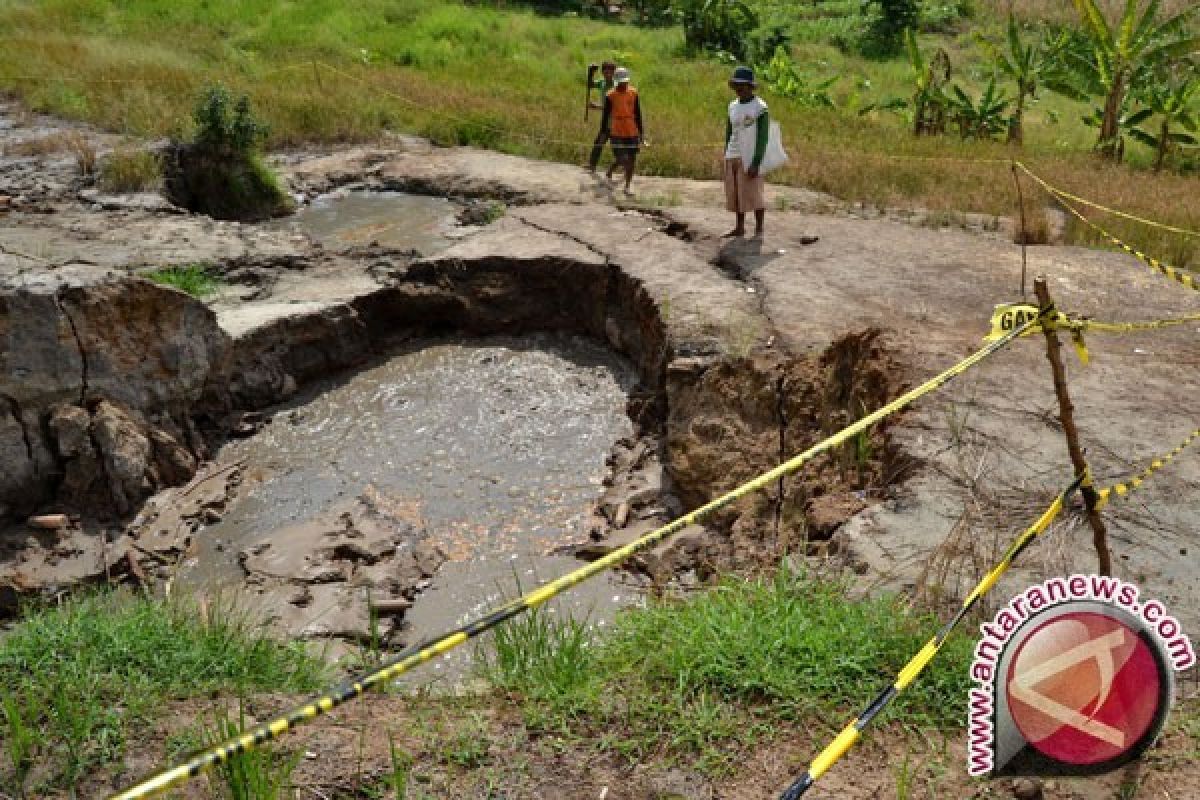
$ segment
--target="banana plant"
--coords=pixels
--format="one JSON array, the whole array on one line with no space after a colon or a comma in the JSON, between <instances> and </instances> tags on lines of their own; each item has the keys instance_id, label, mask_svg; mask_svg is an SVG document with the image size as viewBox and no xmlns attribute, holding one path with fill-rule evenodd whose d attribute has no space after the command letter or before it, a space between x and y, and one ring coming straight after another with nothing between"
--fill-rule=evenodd
<instances>
[{"instance_id":1,"label":"banana plant","mask_svg":"<svg viewBox=\"0 0 1200 800\"><path fill-rule=\"evenodd\" d=\"M1157 18L1162 0L1151 0L1141 12L1138 8L1139 0L1126 0L1123 12L1115 25L1110 23L1094 0L1072 0L1082 20L1084 39L1081 47L1069 47L1064 52L1064 71L1055 77L1051 88L1073 97L1103 98L1096 151L1106 158L1119 162L1122 152L1122 120L1130 92L1142 90L1157 70L1200 51L1200 37L1188 27L1200 7L1194 4L1162 21Z\"/></svg>"},{"instance_id":2,"label":"banana plant","mask_svg":"<svg viewBox=\"0 0 1200 800\"><path fill-rule=\"evenodd\" d=\"M981 44L991 52L996 68L1012 79L1016 86L1012 113L1008 121L1007 141L1018 146L1023 145L1023 117L1028 101L1035 99L1040 85L1058 70L1060 55L1067 45L1068 37L1064 31L1054 34L1047 32L1041 40L1026 44L1022 42L1016 17L1010 11L1006 32L1006 50L1002 50L993 43L981 37L977 37Z\"/></svg>"},{"instance_id":3,"label":"banana plant","mask_svg":"<svg viewBox=\"0 0 1200 800\"><path fill-rule=\"evenodd\" d=\"M1008 126L1004 115L1011 101L1005 96L1004 92L997 90L994 74L977 101L973 101L959 85L953 85L951 91L951 115L957 125L962 138L992 139L1000 135Z\"/></svg>"},{"instance_id":4,"label":"banana plant","mask_svg":"<svg viewBox=\"0 0 1200 800\"><path fill-rule=\"evenodd\" d=\"M803 107L813 107L834 108L835 104L830 91L838 81L840 76L822 78L798 71L786 47L779 45L767 65L757 67L762 80L776 95L787 97Z\"/></svg>"},{"instance_id":5,"label":"banana plant","mask_svg":"<svg viewBox=\"0 0 1200 800\"><path fill-rule=\"evenodd\" d=\"M1157 115L1157 131L1134 126L1129 129L1130 137L1154 149L1155 153L1154 171L1160 171L1170 153L1181 147L1195 147L1200 141L1197 137L1200 126L1200 112L1197 107L1200 96L1200 76L1193 72L1173 76L1151 88L1140 97L1145 106L1144 111L1151 112L1142 118Z\"/></svg>"},{"instance_id":6,"label":"banana plant","mask_svg":"<svg viewBox=\"0 0 1200 800\"><path fill-rule=\"evenodd\" d=\"M912 100L913 131L916 136L941 134L945 132L947 115L950 100L943 89L950 77L951 69L948 54L942 49L937 50L932 58L927 63L919 49L913 30L909 28L904 31L905 44L913 73L914 93Z\"/></svg>"}]
</instances>

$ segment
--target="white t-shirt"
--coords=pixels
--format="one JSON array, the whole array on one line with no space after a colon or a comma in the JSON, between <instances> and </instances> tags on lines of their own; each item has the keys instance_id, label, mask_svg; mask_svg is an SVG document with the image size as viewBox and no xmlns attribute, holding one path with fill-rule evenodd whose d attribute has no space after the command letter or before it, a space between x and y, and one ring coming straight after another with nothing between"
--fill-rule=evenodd
<instances>
[{"instance_id":1,"label":"white t-shirt","mask_svg":"<svg viewBox=\"0 0 1200 800\"><path fill-rule=\"evenodd\" d=\"M726 160L741 158L744 165L750 165L753 159L756 143L756 125L758 117L767 110L767 104L757 95L747 103L735 98L729 105L728 112L732 132L725 153Z\"/></svg>"}]
</instances>

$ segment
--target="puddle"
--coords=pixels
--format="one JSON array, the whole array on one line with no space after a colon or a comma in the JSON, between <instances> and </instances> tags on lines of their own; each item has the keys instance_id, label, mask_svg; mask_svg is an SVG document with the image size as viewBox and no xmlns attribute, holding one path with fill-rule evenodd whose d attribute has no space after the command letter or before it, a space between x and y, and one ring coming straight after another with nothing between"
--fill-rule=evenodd
<instances>
[{"instance_id":1,"label":"puddle","mask_svg":"<svg viewBox=\"0 0 1200 800\"><path fill-rule=\"evenodd\" d=\"M282 529L315 518L356 497L369 496L418 507L432 539L448 558L405 616L404 642L413 642L461 624L512 594L579 567L582 562L553 552L584 537L583 527L607 472L605 460L615 440L633 432L624 410L627 393L637 380L633 366L589 340L565 335L419 340L370 367L313 389L275 414L273 421L254 437L228 445L220 452L220 462L243 461L246 481L221 520L197 533L196 550L180 576L181 583L198 589L241 585L245 578L237 553L268 541L276 551L287 547L274 536ZM635 597L609 577L597 577L574 592L562 609L602 624ZM460 678L469 661L469 647L423 669L424 680L449 673Z\"/></svg>"},{"instance_id":2,"label":"puddle","mask_svg":"<svg viewBox=\"0 0 1200 800\"><path fill-rule=\"evenodd\" d=\"M416 249L423 255L430 255L445 249L452 241L446 236L455 226L456 207L445 198L386 191L345 190L317 197L290 217L264 224L267 229L303 233L331 248L344 248L377 244L394 249Z\"/></svg>"}]
</instances>

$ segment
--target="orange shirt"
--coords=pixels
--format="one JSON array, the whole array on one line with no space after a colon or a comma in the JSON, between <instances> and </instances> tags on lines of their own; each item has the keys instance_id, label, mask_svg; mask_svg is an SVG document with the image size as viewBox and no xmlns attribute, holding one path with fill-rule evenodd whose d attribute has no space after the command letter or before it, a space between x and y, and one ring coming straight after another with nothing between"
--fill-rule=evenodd
<instances>
[{"instance_id":1,"label":"orange shirt","mask_svg":"<svg viewBox=\"0 0 1200 800\"><path fill-rule=\"evenodd\" d=\"M637 89L630 87L622 91L615 88L608 92L606 96L610 102L611 112L609 124L609 134L614 137L635 138L641 135L637 121Z\"/></svg>"}]
</instances>

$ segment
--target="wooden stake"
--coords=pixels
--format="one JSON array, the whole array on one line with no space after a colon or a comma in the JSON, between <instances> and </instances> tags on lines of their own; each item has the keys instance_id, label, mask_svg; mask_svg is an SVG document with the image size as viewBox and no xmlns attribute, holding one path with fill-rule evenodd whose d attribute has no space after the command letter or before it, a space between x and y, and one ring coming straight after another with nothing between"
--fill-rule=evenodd
<instances>
[{"instance_id":1,"label":"wooden stake","mask_svg":"<svg viewBox=\"0 0 1200 800\"><path fill-rule=\"evenodd\" d=\"M1015 162L1010 166L1017 193L1020 223L1021 227L1020 232L1021 256L1022 262L1020 290L1022 299L1026 298L1027 252L1028 236L1022 190Z\"/></svg>"},{"instance_id":2,"label":"wooden stake","mask_svg":"<svg viewBox=\"0 0 1200 800\"><path fill-rule=\"evenodd\" d=\"M1076 475L1086 474L1088 467L1081 447L1073 416L1073 407L1068 391L1060 344L1056 332L1044 324L1043 329L1047 344L1047 357L1052 369L1055 390L1060 410L1059 416L1067 442L1069 454ZM1089 523L1093 531L1093 540L1098 559L1098 571L1105 576L1111 575L1111 557L1108 546L1106 529L1096 507L1098 497L1089 477L1085 478L1081 490ZM1037 276L1034 281L1034 289L1041 309L1045 310L1053 305L1044 276Z\"/></svg>"}]
</instances>

